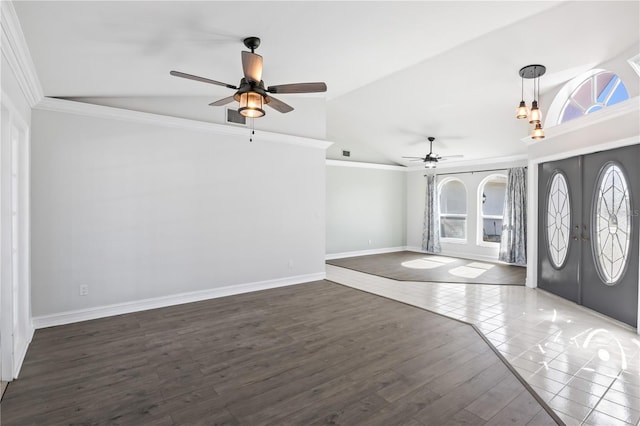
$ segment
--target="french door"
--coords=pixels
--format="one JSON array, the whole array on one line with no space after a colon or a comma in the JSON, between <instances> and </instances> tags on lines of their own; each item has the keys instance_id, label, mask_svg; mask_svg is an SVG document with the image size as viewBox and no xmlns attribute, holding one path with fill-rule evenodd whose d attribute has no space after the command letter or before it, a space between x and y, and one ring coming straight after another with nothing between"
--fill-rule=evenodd
<instances>
[{"instance_id":1,"label":"french door","mask_svg":"<svg viewBox=\"0 0 640 426\"><path fill-rule=\"evenodd\" d=\"M539 168L538 219L538 287L636 327L638 311L638 254L640 198L640 144L622 148L540 164Z\"/></svg>"}]
</instances>

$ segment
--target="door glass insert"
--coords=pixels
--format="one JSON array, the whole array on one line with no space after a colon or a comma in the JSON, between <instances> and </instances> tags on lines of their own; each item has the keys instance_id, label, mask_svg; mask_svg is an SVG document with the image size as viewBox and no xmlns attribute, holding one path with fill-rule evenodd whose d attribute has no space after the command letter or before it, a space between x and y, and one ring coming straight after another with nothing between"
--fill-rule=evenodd
<instances>
[{"instance_id":1,"label":"door glass insert","mask_svg":"<svg viewBox=\"0 0 640 426\"><path fill-rule=\"evenodd\" d=\"M624 173L616 163L611 162L604 165L599 176L595 190L593 216L592 224L595 236L593 243L593 247L597 268L601 279L605 284L613 285L623 276L629 252L631 233L631 211L628 185Z\"/></svg>"},{"instance_id":2,"label":"door glass insert","mask_svg":"<svg viewBox=\"0 0 640 426\"><path fill-rule=\"evenodd\" d=\"M556 171L553 175L549 187L547 199L547 215L546 222L547 244L549 255L551 262L556 268L560 268L564 263L568 252L571 215L570 210L570 203L566 178L562 173Z\"/></svg>"}]
</instances>

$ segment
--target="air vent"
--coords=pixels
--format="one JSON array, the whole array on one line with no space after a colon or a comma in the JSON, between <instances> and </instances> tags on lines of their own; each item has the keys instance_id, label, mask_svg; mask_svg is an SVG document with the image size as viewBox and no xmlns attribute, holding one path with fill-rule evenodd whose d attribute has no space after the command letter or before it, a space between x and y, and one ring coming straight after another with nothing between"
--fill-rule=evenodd
<instances>
[{"instance_id":1,"label":"air vent","mask_svg":"<svg viewBox=\"0 0 640 426\"><path fill-rule=\"evenodd\" d=\"M226 119L227 123L235 124L236 125L241 125L245 126L246 124L246 117L242 116L237 110L231 108L227 108L226 111Z\"/></svg>"}]
</instances>

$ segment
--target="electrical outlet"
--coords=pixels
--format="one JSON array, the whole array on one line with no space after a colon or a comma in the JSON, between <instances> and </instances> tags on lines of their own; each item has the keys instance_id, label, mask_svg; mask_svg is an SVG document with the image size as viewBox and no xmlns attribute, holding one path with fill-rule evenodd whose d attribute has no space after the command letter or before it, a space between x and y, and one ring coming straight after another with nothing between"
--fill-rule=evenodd
<instances>
[{"instance_id":1,"label":"electrical outlet","mask_svg":"<svg viewBox=\"0 0 640 426\"><path fill-rule=\"evenodd\" d=\"M368 241L369 246L370 245L372 245L372 241L370 238Z\"/></svg>"},{"instance_id":2,"label":"electrical outlet","mask_svg":"<svg viewBox=\"0 0 640 426\"><path fill-rule=\"evenodd\" d=\"M288 262L288 268L291 269L293 268L293 264L294 264L293 260L290 259Z\"/></svg>"},{"instance_id":3,"label":"electrical outlet","mask_svg":"<svg viewBox=\"0 0 640 426\"><path fill-rule=\"evenodd\" d=\"M82 296L87 296L89 293L89 286L85 284L86 285L80 285L79 288L79 295Z\"/></svg>"}]
</instances>

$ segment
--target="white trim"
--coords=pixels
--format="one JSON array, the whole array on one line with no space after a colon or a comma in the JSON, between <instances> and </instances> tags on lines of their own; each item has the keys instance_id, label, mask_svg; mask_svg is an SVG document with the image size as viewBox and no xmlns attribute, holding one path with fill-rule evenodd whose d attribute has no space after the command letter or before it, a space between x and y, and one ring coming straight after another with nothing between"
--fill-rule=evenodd
<instances>
[{"instance_id":1,"label":"white trim","mask_svg":"<svg viewBox=\"0 0 640 426\"><path fill-rule=\"evenodd\" d=\"M577 149L562 152L541 157L534 158L530 160L530 164L534 164L536 166L541 163L565 159L588 154L596 152L610 150L640 143L640 137L638 136L631 137L620 139L595 145L590 145Z\"/></svg>"},{"instance_id":2,"label":"white trim","mask_svg":"<svg viewBox=\"0 0 640 426\"><path fill-rule=\"evenodd\" d=\"M361 256L387 253L398 252L407 250L407 246L402 246L398 247L395 247L376 249L363 250L357 251L337 253L327 254L325 256L325 260L329 260L345 258Z\"/></svg>"},{"instance_id":3,"label":"white trim","mask_svg":"<svg viewBox=\"0 0 640 426\"><path fill-rule=\"evenodd\" d=\"M326 165L329 166L349 167L358 168L364 168L375 169L390 170L407 172L410 171L407 167L382 164L360 162L352 161L347 161L326 159Z\"/></svg>"},{"instance_id":4,"label":"white trim","mask_svg":"<svg viewBox=\"0 0 640 426\"><path fill-rule=\"evenodd\" d=\"M163 115L129 110L68 100L45 97L33 108L40 110L59 112L91 117L118 120L174 128L192 130L218 134L236 136L246 138L247 134L245 128L174 117ZM284 143L325 150L333 143L329 141L265 131L259 131L260 140L269 142Z\"/></svg>"},{"instance_id":5,"label":"white trim","mask_svg":"<svg viewBox=\"0 0 640 426\"><path fill-rule=\"evenodd\" d=\"M43 97L43 90L39 80L18 18L11 0L2 0L0 5L1 9L0 11L2 32L2 42L0 47L2 54L6 59L17 80L20 87L28 103L32 107L38 103Z\"/></svg>"},{"instance_id":6,"label":"white trim","mask_svg":"<svg viewBox=\"0 0 640 426\"><path fill-rule=\"evenodd\" d=\"M121 303L110 305L40 316L33 318L33 325L37 329L73 323L124 314L194 302L280 287L299 284L321 280L326 278L326 273L322 272L263 281L228 286L172 295Z\"/></svg>"},{"instance_id":7,"label":"white trim","mask_svg":"<svg viewBox=\"0 0 640 426\"><path fill-rule=\"evenodd\" d=\"M527 174L527 264L527 269L526 286L530 288L537 288L538 272L538 202L538 164L532 160L528 163Z\"/></svg>"},{"instance_id":8,"label":"white trim","mask_svg":"<svg viewBox=\"0 0 640 426\"><path fill-rule=\"evenodd\" d=\"M456 169L461 168L460 172L473 171L477 170L481 166L492 166L492 168L499 168L503 165L505 170L512 167L518 167L515 165L504 165L506 163L522 162L522 165L526 164L528 158L528 154L522 154L518 155L493 158L477 159L472 159L468 160L451 162L447 161L443 163L439 162L436 169L426 169L423 167L410 167L408 171L423 171L434 170L437 176L439 170L443 170ZM447 173L451 173L449 170Z\"/></svg>"},{"instance_id":9,"label":"white trim","mask_svg":"<svg viewBox=\"0 0 640 426\"><path fill-rule=\"evenodd\" d=\"M637 113L640 109L640 97L636 96L625 101L621 102L590 114L585 115L545 129L545 139L534 140L530 136L520 139L530 148L540 144L548 144L549 140L599 123L608 121L615 118L624 116L628 114Z\"/></svg>"},{"instance_id":10,"label":"white trim","mask_svg":"<svg viewBox=\"0 0 640 426\"><path fill-rule=\"evenodd\" d=\"M7 381L17 378L34 334L34 330L31 316L30 295L30 205L29 189L30 171L30 129L26 121L7 94L1 90L1 106L5 109L6 127L3 131L8 132L8 138L0 140L0 158L4 172L0 174L0 204L2 204L0 234L0 252L2 260L0 283L1 304L0 315L0 333L3 339L0 354L2 361L1 379ZM20 259L21 277L19 295L27 302L26 311L20 309L18 318L19 326L15 322L16 311L13 276L16 272L13 268L13 225L4 221L11 221L11 211L13 210L14 190L11 183L3 183L3 179L10 179L15 154L18 156L20 175L23 179L19 188L26 188L27 194L18 194L18 203L25 203L18 210L22 230L18 230L20 239ZM18 152L14 151L13 134L14 128L22 136L18 141ZM24 330L24 334L18 334L16 327ZM20 148L25 149L21 154Z\"/></svg>"}]
</instances>

